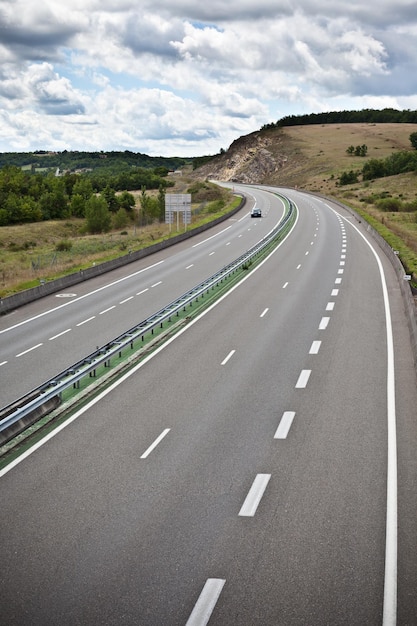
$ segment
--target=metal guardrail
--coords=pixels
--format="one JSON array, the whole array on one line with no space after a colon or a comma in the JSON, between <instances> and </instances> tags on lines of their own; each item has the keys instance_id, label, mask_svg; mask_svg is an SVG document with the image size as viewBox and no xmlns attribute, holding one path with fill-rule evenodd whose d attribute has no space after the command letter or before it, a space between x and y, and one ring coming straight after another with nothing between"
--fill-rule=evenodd
<instances>
[{"instance_id":1,"label":"metal guardrail","mask_svg":"<svg viewBox=\"0 0 417 626\"><path fill-rule=\"evenodd\" d=\"M293 216L295 207L292 201L284 197L288 204L288 210L282 221L265 237L248 251L207 279L193 288L165 307L97 350L17 400L0 410L0 434L9 429L17 422L32 414L54 398L61 395L64 390L71 386L76 387L80 380L94 372L101 365L108 365L112 357L122 352L127 346L133 347L133 343L139 338L143 340L145 334L153 332L156 327L161 326L174 315L178 314L194 301L216 286L263 251L285 228Z\"/></svg>"}]
</instances>

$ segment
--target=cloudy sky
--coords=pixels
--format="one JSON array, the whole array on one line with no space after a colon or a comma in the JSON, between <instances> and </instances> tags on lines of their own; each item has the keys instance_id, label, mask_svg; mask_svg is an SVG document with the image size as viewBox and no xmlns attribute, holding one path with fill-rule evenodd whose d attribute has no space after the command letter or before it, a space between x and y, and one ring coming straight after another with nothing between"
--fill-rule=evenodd
<instances>
[{"instance_id":1,"label":"cloudy sky","mask_svg":"<svg viewBox=\"0 0 417 626\"><path fill-rule=\"evenodd\" d=\"M377 108L417 109L417 13L415 0L233 0L0 0L0 151L60 150L129 150L156 156L198 156L226 150L233 140L287 115L348 109Z\"/></svg>"}]
</instances>

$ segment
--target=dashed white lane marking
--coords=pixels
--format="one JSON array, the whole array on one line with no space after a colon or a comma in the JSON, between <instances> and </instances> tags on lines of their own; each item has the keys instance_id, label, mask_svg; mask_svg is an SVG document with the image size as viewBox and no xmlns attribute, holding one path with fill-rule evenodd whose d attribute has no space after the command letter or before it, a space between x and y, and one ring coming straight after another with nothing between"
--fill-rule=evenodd
<instances>
[{"instance_id":1,"label":"dashed white lane marking","mask_svg":"<svg viewBox=\"0 0 417 626\"><path fill-rule=\"evenodd\" d=\"M334 309L335 303L333 302L328 302L326 306L326 311L333 311Z\"/></svg>"},{"instance_id":2,"label":"dashed white lane marking","mask_svg":"<svg viewBox=\"0 0 417 626\"><path fill-rule=\"evenodd\" d=\"M305 388L307 385L311 372L311 370L302 370L296 383L295 388Z\"/></svg>"},{"instance_id":3,"label":"dashed white lane marking","mask_svg":"<svg viewBox=\"0 0 417 626\"><path fill-rule=\"evenodd\" d=\"M262 497L269 481L271 477L271 474L258 474L255 479L239 512L239 516L253 517L256 511Z\"/></svg>"},{"instance_id":4,"label":"dashed white lane marking","mask_svg":"<svg viewBox=\"0 0 417 626\"><path fill-rule=\"evenodd\" d=\"M185 269L187 270L193 267L194 265L195 264L191 264L187 266L186 267Z\"/></svg>"},{"instance_id":5,"label":"dashed white lane marking","mask_svg":"<svg viewBox=\"0 0 417 626\"><path fill-rule=\"evenodd\" d=\"M49 338L49 342L50 341L54 340L71 331L71 328L69 328L65 330L52 337Z\"/></svg>"},{"instance_id":6,"label":"dashed white lane marking","mask_svg":"<svg viewBox=\"0 0 417 626\"><path fill-rule=\"evenodd\" d=\"M205 239L193 245L192 248L195 248L220 235L231 228L232 228L232 225L229 225L224 229Z\"/></svg>"},{"instance_id":7,"label":"dashed white lane marking","mask_svg":"<svg viewBox=\"0 0 417 626\"><path fill-rule=\"evenodd\" d=\"M186 623L186 626L206 626L209 620L217 602L224 585L226 581L223 579L217 579L213 578L207 580L190 616Z\"/></svg>"},{"instance_id":8,"label":"dashed white lane marking","mask_svg":"<svg viewBox=\"0 0 417 626\"><path fill-rule=\"evenodd\" d=\"M231 350L224 360L221 363L221 365L225 365L230 359L234 354L235 352L235 350Z\"/></svg>"},{"instance_id":9,"label":"dashed white lane marking","mask_svg":"<svg viewBox=\"0 0 417 626\"><path fill-rule=\"evenodd\" d=\"M75 325L78 327L83 325L94 319L95 319L95 315L93 316L92 316L81 322Z\"/></svg>"},{"instance_id":10,"label":"dashed white lane marking","mask_svg":"<svg viewBox=\"0 0 417 626\"><path fill-rule=\"evenodd\" d=\"M313 341L313 342L310 348L309 354L318 354L319 351L321 346L321 341Z\"/></svg>"},{"instance_id":11,"label":"dashed white lane marking","mask_svg":"<svg viewBox=\"0 0 417 626\"><path fill-rule=\"evenodd\" d=\"M43 345L43 343L40 343L16 355L17 358L26 354L34 350Z\"/></svg>"},{"instance_id":12,"label":"dashed white lane marking","mask_svg":"<svg viewBox=\"0 0 417 626\"><path fill-rule=\"evenodd\" d=\"M285 439L287 436L292 423L295 416L295 411L285 411L282 417L279 425L275 433L274 438L277 439Z\"/></svg>"},{"instance_id":13,"label":"dashed white lane marking","mask_svg":"<svg viewBox=\"0 0 417 626\"><path fill-rule=\"evenodd\" d=\"M119 302L119 304L123 304L133 299L134 297L135 296L130 296L128 297L123 300Z\"/></svg>"},{"instance_id":14,"label":"dashed white lane marking","mask_svg":"<svg viewBox=\"0 0 417 626\"><path fill-rule=\"evenodd\" d=\"M309 253L309 251L306 251L305 254L306 257Z\"/></svg>"},{"instance_id":15,"label":"dashed white lane marking","mask_svg":"<svg viewBox=\"0 0 417 626\"><path fill-rule=\"evenodd\" d=\"M331 293L332 298L333 296L337 296L339 292L339 289L333 289Z\"/></svg>"},{"instance_id":16,"label":"dashed white lane marking","mask_svg":"<svg viewBox=\"0 0 417 626\"><path fill-rule=\"evenodd\" d=\"M210 252L209 256L211 256L215 254L215 251L211 251L213 252Z\"/></svg>"},{"instance_id":17,"label":"dashed white lane marking","mask_svg":"<svg viewBox=\"0 0 417 626\"><path fill-rule=\"evenodd\" d=\"M146 288L140 291L141 292L136 293L137 296L141 295L149 290L149 288Z\"/></svg>"},{"instance_id":18,"label":"dashed white lane marking","mask_svg":"<svg viewBox=\"0 0 417 626\"><path fill-rule=\"evenodd\" d=\"M170 430L168 427L167 430L166 428L139 458L144 459L148 457L149 455L156 447L168 433Z\"/></svg>"},{"instance_id":19,"label":"dashed white lane marking","mask_svg":"<svg viewBox=\"0 0 417 626\"><path fill-rule=\"evenodd\" d=\"M161 283L162 285L162 281L159 281L151 285L151 288L153 288L160 285Z\"/></svg>"},{"instance_id":20,"label":"dashed white lane marking","mask_svg":"<svg viewBox=\"0 0 417 626\"><path fill-rule=\"evenodd\" d=\"M100 312L99 315L105 314L106 313L116 308L116 305L112 305L114 306L109 307L106 309Z\"/></svg>"},{"instance_id":21,"label":"dashed white lane marking","mask_svg":"<svg viewBox=\"0 0 417 626\"><path fill-rule=\"evenodd\" d=\"M297 269L297 270L301 268L301 264L299 264L296 269Z\"/></svg>"},{"instance_id":22,"label":"dashed white lane marking","mask_svg":"<svg viewBox=\"0 0 417 626\"><path fill-rule=\"evenodd\" d=\"M319 325L319 330L325 330L327 327L330 320L330 317L322 317L322 318Z\"/></svg>"},{"instance_id":23,"label":"dashed white lane marking","mask_svg":"<svg viewBox=\"0 0 417 626\"><path fill-rule=\"evenodd\" d=\"M285 289L288 285L290 283L286 282L283 286L282 288Z\"/></svg>"},{"instance_id":24,"label":"dashed white lane marking","mask_svg":"<svg viewBox=\"0 0 417 626\"><path fill-rule=\"evenodd\" d=\"M342 280L342 278L336 278L335 280L335 284L341 284Z\"/></svg>"},{"instance_id":25,"label":"dashed white lane marking","mask_svg":"<svg viewBox=\"0 0 417 626\"><path fill-rule=\"evenodd\" d=\"M344 269L338 269L338 274L343 274L344 273Z\"/></svg>"},{"instance_id":26,"label":"dashed white lane marking","mask_svg":"<svg viewBox=\"0 0 417 626\"><path fill-rule=\"evenodd\" d=\"M263 318L269 310L269 308L265 308L263 312L261 313L260 317Z\"/></svg>"}]
</instances>

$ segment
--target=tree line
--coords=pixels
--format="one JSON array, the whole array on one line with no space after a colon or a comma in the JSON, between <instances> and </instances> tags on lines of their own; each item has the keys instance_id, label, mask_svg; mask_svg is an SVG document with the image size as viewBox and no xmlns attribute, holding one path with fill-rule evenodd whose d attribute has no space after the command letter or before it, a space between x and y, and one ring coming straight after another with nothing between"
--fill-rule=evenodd
<instances>
[{"instance_id":1,"label":"tree line","mask_svg":"<svg viewBox=\"0 0 417 626\"><path fill-rule=\"evenodd\" d=\"M128 213L132 211L135 205L135 200L129 190L142 189L142 198L147 190L159 189L161 194L174 184L164 177L167 172L165 167L152 170L141 168L135 168L128 172L106 176L87 176L68 173L62 176L57 176L51 173L43 174L32 174L15 165L8 165L0 169L0 226L56 219L67 219L71 217L91 218L91 206L105 208L109 213L107 221L111 220L111 213L115 214L120 210ZM146 215L157 214L160 209L153 206L149 200Z\"/></svg>"},{"instance_id":2,"label":"tree line","mask_svg":"<svg viewBox=\"0 0 417 626\"><path fill-rule=\"evenodd\" d=\"M386 108L381 110L370 109L338 111L285 116L276 122L267 124L262 127L262 129L299 125L350 123L406 123L417 124L417 110L398 110L391 108Z\"/></svg>"}]
</instances>

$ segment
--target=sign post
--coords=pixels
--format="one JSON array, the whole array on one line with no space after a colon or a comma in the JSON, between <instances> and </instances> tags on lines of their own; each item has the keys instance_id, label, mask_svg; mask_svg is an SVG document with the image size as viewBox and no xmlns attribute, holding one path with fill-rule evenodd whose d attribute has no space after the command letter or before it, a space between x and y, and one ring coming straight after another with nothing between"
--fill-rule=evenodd
<instances>
[{"instance_id":1,"label":"sign post","mask_svg":"<svg viewBox=\"0 0 417 626\"><path fill-rule=\"evenodd\" d=\"M179 231L179 214L182 213L182 220L186 231L186 226L191 223L191 194L165 194L165 223L170 224L170 233L171 231L171 226L174 220L174 213L177 213L177 231Z\"/></svg>"}]
</instances>

